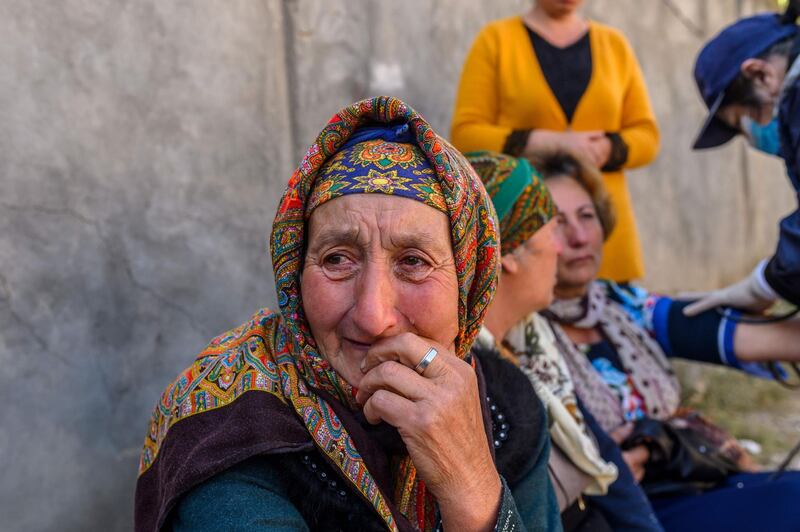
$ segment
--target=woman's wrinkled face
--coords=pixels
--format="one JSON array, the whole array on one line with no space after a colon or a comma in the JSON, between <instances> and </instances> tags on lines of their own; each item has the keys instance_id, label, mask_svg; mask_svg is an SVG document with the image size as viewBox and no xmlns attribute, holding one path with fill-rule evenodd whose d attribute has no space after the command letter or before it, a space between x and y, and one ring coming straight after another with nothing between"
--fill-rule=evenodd
<instances>
[{"instance_id":1,"label":"woman's wrinkled face","mask_svg":"<svg viewBox=\"0 0 800 532\"><path fill-rule=\"evenodd\" d=\"M505 273L504 284L512 283L511 289L515 298L525 303L526 315L532 312L542 310L552 303L557 270L558 258L562 246L558 234L558 221L554 218L543 226L511 254L516 265L516 269L511 274ZM504 259L506 265L509 259Z\"/></svg>"},{"instance_id":2,"label":"woman's wrinkled face","mask_svg":"<svg viewBox=\"0 0 800 532\"><path fill-rule=\"evenodd\" d=\"M379 194L355 194L333 199L314 210L308 224L308 243L301 280L303 307L318 348L340 376L357 388L362 375L360 365L371 345L379 339L409 332L428 338L453 349L458 330L458 283L451 244L449 220L444 213L415 200Z\"/></svg>"},{"instance_id":3,"label":"woman's wrinkled face","mask_svg":"<svg viewBox=\"0 0 800 532\"><path fill-rule=\"evenodd\" d=\"M596 277L600 265L604 237L601 223L590 196L574 178L566 177L548 178L547 185L557 206L558 233L561 239L563 247L558 259L557 283L555 291L557 295L566 292L570 293L580 288L586 288Z\"/></svg>"},{"instance_id":4,"label":"woman's wrinkled face","mask_svg":"<svg viewBox=\"0 0 800 532\"><path fill-rule=\"evenodd\" d=\"M536 0L537 5L543 9L547 15L553 18L560 18L571 14L582 6L583 0Z\"/></svg>"}]
</instances>

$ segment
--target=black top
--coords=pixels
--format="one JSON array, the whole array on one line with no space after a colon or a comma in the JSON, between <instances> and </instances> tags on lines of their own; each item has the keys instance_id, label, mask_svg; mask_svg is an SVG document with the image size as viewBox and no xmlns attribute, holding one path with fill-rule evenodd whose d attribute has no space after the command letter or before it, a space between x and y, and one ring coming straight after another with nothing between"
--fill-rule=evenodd
<instances>
[{"instance_id":1,"label":"black top","mask_svg":"<svg viewBox=\"0 0 800 532\"><path fill-rule=\"evenodd\" d=\"M576 108L588 85L592 74L592 59L589 35L588 31L579 39L572 44L562 48L553 45L531 29L526 26L534 51L546 80L567 118L567 122L571 122Z\"/></svg>"},{"instance_id":2,"label":"black top","mask_svg":"<svg viewBox=\"0 0 800 532\"><path fill-rule=\"evenodd\" d=\"M560 48L550 43L531 29L525 26L530 38L534 52L546 81L564 113L568 123L571 123L576 109L590 82L593 70L589 30L575 42L568 46ZM611 152L608 160L601 169L605 172L620 170L628 159L628 147L618 132L605 132L606 136L611 143ZM503 153L517 157L523 154L532 128L514 129L508 136L502 149Z\"/></svg>"},{"instance_id":3,"label":"black top","mask_svg":"<svg viewBox=\"0 0 800 532\"><path fill-rule=\"evenodd\" d=\"M627 369L624 365L615 348L606 338L604 338L597 342L589 345L586 354L590 361L594 362L595 360L604 359L608 360L615 369L620 372L626 373Z\"/></svg>"}]
</instances>

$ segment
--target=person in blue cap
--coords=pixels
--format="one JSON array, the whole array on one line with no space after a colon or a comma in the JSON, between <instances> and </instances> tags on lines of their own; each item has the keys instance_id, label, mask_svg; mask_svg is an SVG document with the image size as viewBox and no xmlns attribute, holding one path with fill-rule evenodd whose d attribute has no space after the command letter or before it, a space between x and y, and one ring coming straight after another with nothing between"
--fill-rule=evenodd
<instances>
[{"instance_id":1,"label":"person in blue cap","mask_svg":"<svg viewBox=\"0 0 800 532\"><path fill-rule=\"evenodd\" d=\"M694 144L693 149L706 149L722 145L738 134L744 134L755 149L783 157L794 192L800 195L800 63L797 59L800 52L800 34L796 22L800 9L800 1L791 0L783 16L771 13L744 18L725 28L705 45L697 57L694 74L699 90L709 110L708 116ZM730 286L707 293L684 310L685 315L695 315L716 306L728 306L759 312L781 297L795 305L800 305L800 207L781 221L779 242L775 254L769 259L762 260L748 277Z\"/></svg>"}]
</instances>

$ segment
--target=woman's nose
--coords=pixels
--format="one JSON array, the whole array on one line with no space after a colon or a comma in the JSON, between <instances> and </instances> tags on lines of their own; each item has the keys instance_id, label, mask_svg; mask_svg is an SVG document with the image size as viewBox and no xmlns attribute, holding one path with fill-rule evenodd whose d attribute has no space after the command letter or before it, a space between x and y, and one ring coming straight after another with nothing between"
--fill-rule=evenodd
<instances>
[{"instance_id":1,"label":"woman's nose","mask_svg":"<svg viewBox=\"0 0 800 532\"><path fill-rule=\"evenodd\" d=\"M582 225L576 221L569 221L565 236L566 235L565 244L570 247L580 247L588 243L588 235Z\"/></svg>"},{"instance_id":2,"label":"woman's nose","mask_svg":"<svg viewBox=\"0 0 800 532\"><path fill-rule=\"evenodd\" d=\"M357 283L354 283L355 294L352 315L353 322L363 334L371 339L384 335L397 325L397 314L396 309L397 295L390 269L387 265L369 262L362 271Z\"/></svg>"}]
</instances>

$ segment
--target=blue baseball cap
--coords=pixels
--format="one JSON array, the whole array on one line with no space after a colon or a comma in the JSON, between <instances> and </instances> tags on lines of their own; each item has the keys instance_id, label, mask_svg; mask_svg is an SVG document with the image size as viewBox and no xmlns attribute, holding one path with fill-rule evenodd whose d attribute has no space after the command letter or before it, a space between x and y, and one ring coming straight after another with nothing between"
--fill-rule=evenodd
<instances>
[{"instance_id":1,"label":"blue baseball cap","mask_svg":"<svg viewBox=\"0 0 800 532\"><path fill-rule=\"evenodd\" d=\"M693 149L704 149L722 145L739 133L738 129L732 128L716 117L727 88L739 74L741 65L745 60L756 57L764 52L771 46L779 41L798 34L798 27L794 24L782 24L780 14L767 13L741 19L725 28L707 43L697 56L694 71L694 77L701 95L709 111L708 115L693 145Z\"/></svg>"}]
</instances>

